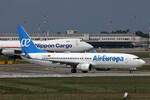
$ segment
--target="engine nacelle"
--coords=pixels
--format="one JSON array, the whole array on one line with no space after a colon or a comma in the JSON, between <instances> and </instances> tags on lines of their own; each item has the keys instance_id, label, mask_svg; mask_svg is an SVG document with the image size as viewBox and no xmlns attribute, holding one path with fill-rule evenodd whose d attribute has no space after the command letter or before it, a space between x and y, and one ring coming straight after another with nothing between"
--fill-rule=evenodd
<instances>
[{"instance_id":1,"label":"engine nacelle","mask_svg":"<svg viewBox=\"0 0 150 100\"><path fill-rule=\"evenodd\" d=\"M8 55L12 56L13 55L17 55L21 54L21 51L19 50L6 49L2 49L1 53L4 55Z\"/></svg>"},{"instance_id":2,"label":"engine nacelle","mask_svg":"<svg viewBox=\"0 0 150 100\"><path fill-rule=\"evenodd\" d=\"M2 52L3 55L14 55L15 54L15 50L5 49L3 49Z\"/></svg>"},{"instance_id":3,"label":"engine nacelle","mask_svg":"<svg viewBox=\"0 0 150 100\"><path fill-rule=\"evenodd\" d=\"M91 69L91 68L90 64L78 64L77 67L78 70L85 71L90 71Z\"/></svg>"}]
</instances>

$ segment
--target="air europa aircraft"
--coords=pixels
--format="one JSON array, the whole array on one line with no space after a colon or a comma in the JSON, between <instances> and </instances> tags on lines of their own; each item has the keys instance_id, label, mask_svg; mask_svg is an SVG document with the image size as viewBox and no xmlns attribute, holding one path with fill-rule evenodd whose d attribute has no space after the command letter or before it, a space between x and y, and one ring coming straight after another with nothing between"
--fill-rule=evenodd
<instances>
[{"instance_id":1,"label":"air europa aircraft","mask_svg":"<svg viewBox=\"0 0 150 100\"><path fill-rule=\"evenodd\" d=\"M142 66L142 65L146 63L143 60L136 56L131 54L117 53L51 53L40 49L36 47L36 46L31 39L24 29L23 27L19 26L18 29L18 33L22 50L22 57L27 60L32 62L37 63L44 65L48 65L53 67L53 65L58 64L63 64L70 65L71 67L71 71L72 73L76 73L79 70L83 72L87 72L91 70L91 69L112 68L128 68L131 70L134 68Z\"/></svg>"}]
</instances>

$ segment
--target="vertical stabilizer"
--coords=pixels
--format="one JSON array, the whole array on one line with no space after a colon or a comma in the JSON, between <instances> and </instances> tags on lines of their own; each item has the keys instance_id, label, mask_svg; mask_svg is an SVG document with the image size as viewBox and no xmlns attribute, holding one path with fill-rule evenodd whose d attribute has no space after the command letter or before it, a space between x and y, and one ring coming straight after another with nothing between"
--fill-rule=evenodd
<instances>
[{"instance_id":1,"label":"vertical stabilizer","mask_svg":"<svg viewBox=\"0 0 150 100\"><path fill-rule=\"evenodd\" d=\"M22 49L22 53L26 53L24 54L29 53L47 53L49 52L40 49L36 47L36 46L33 42L30 37L27 33L22 26L20 26L16 29L18 29L18 33L21 47Z\"/></svg>"}]
</instances>

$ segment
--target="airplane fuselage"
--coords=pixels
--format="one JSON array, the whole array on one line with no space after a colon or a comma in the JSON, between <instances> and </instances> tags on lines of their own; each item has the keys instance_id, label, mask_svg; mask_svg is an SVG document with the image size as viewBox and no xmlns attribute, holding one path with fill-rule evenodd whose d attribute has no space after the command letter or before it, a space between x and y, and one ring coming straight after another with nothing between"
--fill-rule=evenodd
<instances>
[{"instance_id":1,"label":"airplane fuselage","mask_svg":"<svg viewBox=\"0 0 150 100\"><path fill-rule=\"evenodd\" d=\"M54 40L38 41L34 41L36 46L41 49L49 51L62 52L80 52L89 50L93 48L93 46L79 39L57 39L59 40ZM0 45L1 53L5 55L19 55L21 53L21 47L19 41L15 40L17 41L0 41ZM20 52L18 52L19 50Z\"/></svg>"},{"instance_id":2,"label":"airplane fuselage","mask_svg":"<svg viewBox=\"0 0 150 100\"><path fill-rule=\"evenodd\" d=\"M71 70L72 73L76 73L78 69L85 73L86 72L90 71L93 68L97 69L98 68L130 68L130 69L142 66L142 65L146 63L143 60L136 56L131 54L117 53L51 53L44 50L39 49L33 42L30 37L26 32L23 27L19 26L18 29L18 33L22 50L22 54L25 59L32 61L35 63L50 65L52 68L54 64L57 65L57 64L61 65L62 64L71 65L72 69Z\"/></svg>"},{"instance_id":3,"label":"airplane fuselage","mask_svg":"<svg viewBox=\"0 0 150 100\"><path fill-rule=\"evenodd\" d=\"M131 54L115 53L46 53L40 54L30 53L29 57L30 56L33 59L41 60L45 61L60 62L81 64L89 64L95 67L96 68L124 68L139 67L143 64L146 63L141 59L140 59L136 56Z\"/></svg>"}]
</instances>

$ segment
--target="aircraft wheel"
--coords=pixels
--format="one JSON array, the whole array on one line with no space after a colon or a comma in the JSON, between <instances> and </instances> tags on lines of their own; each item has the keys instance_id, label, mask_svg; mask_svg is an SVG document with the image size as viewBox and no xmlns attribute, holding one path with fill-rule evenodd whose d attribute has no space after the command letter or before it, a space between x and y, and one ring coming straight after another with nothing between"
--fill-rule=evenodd
<instances>
[{"instance_id":1,"label":"aircraft wheel","mask_svg":"<svg viewBox=\"0 0 150 100\"><path fill-rule=\"evenodd\" d=\"M72 68L71 71L71 73L76 73L78 71L74 68Z\"/></svg>"},{"instance_id":2,"label":"aircraft wheel","mask_svg":"<svg viewBox=\"0 0 150 100\"><path fill-rule=\"evenodd\" d=\"M130 73L132 73L137 69L135 68L131 68L130 71Z\"/></svg>"},{"instance_id":3,"label":"aircraft wheel","mask_svg":"<svg viewBox=\"0 0 150 100\"><path fill-rule=\"evenodd\" d=\"M133 70L129 70L129 73L133 73Z\"/></svg>"},{"instance_id":4,"label":"aircraft wheel","mask_svg":"<svg viewBox=\"0 0 150 100\"><path fill-rule=\"evenodd\" d=\"M88 71L82 71L82 73L88 73Z\"/></svg>"}]
</instances>

